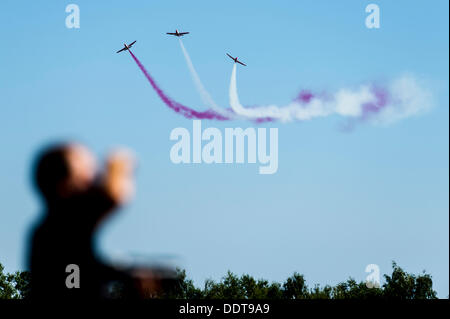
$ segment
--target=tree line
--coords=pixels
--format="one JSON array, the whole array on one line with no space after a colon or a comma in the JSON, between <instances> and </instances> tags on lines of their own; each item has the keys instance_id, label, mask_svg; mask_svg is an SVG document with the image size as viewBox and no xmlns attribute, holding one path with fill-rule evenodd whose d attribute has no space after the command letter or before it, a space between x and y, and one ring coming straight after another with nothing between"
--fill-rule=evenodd
<instances>
[{"instance_id":1,"label":"tree line","mask_svg":"<svg viewBox=\"0 0 450 319\"><path fill-rule=\"evenodd\" d=\"M323 286L317 285L309 287L303 275L296 272L282 283L269 281L264 279L256 279L247 274L239 276L229 271L221 280L215 281L210 279L206 280L203 286L199 287L194 284L193 280L188 278L185 270L178 269L174 283L168 287L159 296L152 295L153 298L176 299L437 299L437 294L433 289L432 276L424 272L417 275L407 273L393 261L392 266L392 274L384 274L384 282L381 286L369 288L365 282L357 282L352 277L334 286L327 285ZM30 287L30 273L26 271L17 271L13 273L4 273L4 267L0 264L0 299L25 299L29 297ZM120 286L112 286L110 293L111 298L121 298L121 291Z\"/></svg>"},{"instance_id":2,"label":"tree line","mask_svg":"<svg viewBox=\"0 0 450 319\"><path fill-rule=\"evenodd\" d=\"M239 276L229 271L220 281L206 280L202 288L196 287L191 279L187 278L186 270L177 270L177 285L174 285L172 290L167 291L161 298L193 299L437 299L437 295L432 286L432 276L424 272L418 275L411 274L406 272L393 261L392 266L392 273L384 276L384 283L379 287L369 288L364 281L358 282L351 278L334 286L326 285L322 287L318 285L309 287L303 275L296 272L282 283L268 281L264 279L255 279L247 274Z\"/></svg>"}]
</instances>

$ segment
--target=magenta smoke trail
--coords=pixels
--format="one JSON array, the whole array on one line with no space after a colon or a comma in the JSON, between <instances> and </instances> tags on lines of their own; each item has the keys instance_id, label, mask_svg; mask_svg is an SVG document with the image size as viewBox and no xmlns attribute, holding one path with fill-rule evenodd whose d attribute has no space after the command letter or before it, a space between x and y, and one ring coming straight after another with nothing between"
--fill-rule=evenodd
<instances>
[{"instance_id":1,"label":"magenta smoke trail","mask_svg":"<svg viewBox=\"0 0 450 319\"><path fill-rule=\"evenodd\" d=\"M209 109L202 112L196 111L173 100L162 91L139 60L135 56L130 50L128 50L134 60L158 95L165 104L176 112L183 115L185 117L191 119L213 119L222 121L230 119L222 115L213 110Z\"/></svg>"},{"instance_id":2,"label":"magenta smoke trail","mask_svg":"<svg viewBox=\"0 0 450 319\"><path fill-rule=\"evenodd\" d=\"M245 119L257 123L275 122L281 119L268 114L267 112L260 112L255 116L247 116L238 112L236 116L230 117L212 109L204 111L197 111L180 103L175 101L163 92L163 91L157 84L143 65L129 49L130 54L153 88L164 103L171 109L189 119L203 119L225 121L235 119ZM361 105L361 115L350 120L346 126L351 127L355 124L355 120L364 122L389 105L390 96L390 92L385 88L373 85L370 90L376 100ZM321 94L317 94L303 89L293 101L299 104L302 108L308 109L313 99L317 98L319 99L326 98ZM247 111L257 110L259 107L246 107ZM283 107L277 110L284 111ZM297 120L302 120L302 118L297 118Z\"/></svg>"},{"instance_id":3,"label":"magenta smoke trail","mask_svg":"<svg viewBox=\"0 0 450 319\"><path fill-rule=\"evenodd\" d=\"M135 55L128 49L130 54L153 88L164 103L171 109L187 118L192 119L206 119L224 121L232 119L219 113L214 110L210 109L202 112L194 110L175 101L165 94L161 88L157 84L143 65ZM258 123L272 122L274 119L267 117L257 117L248 120Z\"/></svg>"},{"instance_id":4,"label":"magenta smoke trail","mask_svg":"<svg viewBox=\"0 0 450 319\"><path fill-rule=\"evenodd\" d=\"M373 102L367 103L362 106L362 114L361 119L364 120L368 119L371 115L372 114L380 112L380 111L388 105L390 96L389 97L389 92L385 89L381 87L377 86L372 86L371 90L375 97L375 102Z\"/></svg>"},{"instance_id":5,"label":"magenta smoke trail","mask_svg":"<svg viewBox=\"0 0 450 319\"><path fill-rule=\"evenodd\" d=\"M361 116L357 119L364 121L368 119L373 114L379 113L383 109L389 104L390 98L388 90L380 86L372 85L369 91L375 96L375 101L365 103L361 105ZM299 94L294 100L295 101L306 107L308 106L312 99L319 96L307 90L302 90Z\"/></svg>"}]
</instances>

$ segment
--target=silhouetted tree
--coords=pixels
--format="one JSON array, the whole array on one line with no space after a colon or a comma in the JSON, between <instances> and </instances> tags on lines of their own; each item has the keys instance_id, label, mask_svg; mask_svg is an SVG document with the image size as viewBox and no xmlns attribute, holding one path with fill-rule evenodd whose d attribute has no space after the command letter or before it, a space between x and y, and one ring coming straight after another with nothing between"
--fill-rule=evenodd
<instances>
[{"instance_id":1,"label":"silhouetted tree","mask_svg":"<svg viewBox=\"0 0 450 319\"><path fill-rule=\"evenodd\" d=\"M383 286L383 297L391 299L436 299L436 292L432 288L432 280L430 275L424 272L421 275L417 276L407 273L394 262L392 265L393 269L392 276L384 275L386 283Z\"/></svg>"},{"instance_id":2,"label":"silhouetted tree","mask_svg":"<svg viewBox=\"0 0 450 319\"><path fill-rule=\"evenodd\" d=\"M26 271L21 272L17 271L14 273L3 273L4 267L0 262L0 299L23 299L29 297L30 289L30 273Z\"/></svg>"}]
</instances>

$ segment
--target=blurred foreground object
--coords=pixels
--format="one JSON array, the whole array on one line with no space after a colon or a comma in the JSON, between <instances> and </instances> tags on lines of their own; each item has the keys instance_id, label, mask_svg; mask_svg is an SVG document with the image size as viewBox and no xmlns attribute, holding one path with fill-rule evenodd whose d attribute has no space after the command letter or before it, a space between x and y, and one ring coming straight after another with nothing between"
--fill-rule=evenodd
<instances>
[{"instance_id":1,"label":"blurred foreground object","mask_svg":"<svg viewBox=\"0 0 450 319\"><path fill-rule=\"evenodd\" d=\"M36 299L98 299L111 297L111 286L121 286L121 298L138 299L160 294L164 284L171 281L171 272L168 268L162 272L149 268L132 266L125 270L108 265L100 260L94 250L94 235L101 222L113 213L115 209L129 201L134 193L134 180L133 175L135 164L134 158L129 151L121 149L113 152L107 158L104 169L99 169L95 157L85 146L75 143L66 143L52 146L43 150L38 156L34 167L33 178L38 190L44 199L45 209L42 219L32 233L29 263L31 274L31 298ZM79 288L67 284L68 276L76 276L69 280L79 281ZM69 265L76 265L80 272L71 274L66 268Z\"/></svg>"}]
</instances>

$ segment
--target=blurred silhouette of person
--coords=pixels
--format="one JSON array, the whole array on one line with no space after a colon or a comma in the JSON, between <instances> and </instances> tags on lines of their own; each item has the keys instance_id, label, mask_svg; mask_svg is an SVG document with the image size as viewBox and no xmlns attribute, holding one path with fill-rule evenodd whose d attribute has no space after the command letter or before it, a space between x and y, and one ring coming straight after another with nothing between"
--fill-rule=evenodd
<instances>
[{"instance_id":1,"label":"blurred silhouette of person","mask_svg":"<svg viewBox=\"0 0 450 319\"><path fill-rule=\"evenodd\" d=\"M36 227L32 235L29 262L31 273L31 299L92 299L107 298L112 283L118 284L121 290L121 297L133 299L142 297L144 290L151 291L156 289L158 282L151 274L150 270L139 270L140 277L125 271L120 271L102 262L94 250L94 234L105 219L113 213L115 209L124 204L132 197L134 185L133 181L134 161L130 154L122 150L110 154L103 170L98 170L95 157L85 146L75 143L68 143L53 146L44 150L38 157L34 167L34 181L44 201L46 208L42 221ZM71 272L66 272L66 267L73 264L79 267L79 288L68 288L66 281Z\"/></svg>"}]
</instances>

